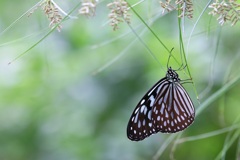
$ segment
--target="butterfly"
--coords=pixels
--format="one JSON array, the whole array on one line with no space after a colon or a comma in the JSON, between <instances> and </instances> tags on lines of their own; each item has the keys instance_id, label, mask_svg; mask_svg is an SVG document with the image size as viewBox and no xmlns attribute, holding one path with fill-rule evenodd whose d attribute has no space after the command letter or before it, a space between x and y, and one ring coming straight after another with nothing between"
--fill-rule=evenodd
<instances>
[{"instance_id":1,"label":"butterfly","mask_svg":"<svg viewBox=\"0 0 240 160\"><path fill-rule=\"evenodd\" d=\"M134 141L138 141L142 140L151 135L159 132L166 133L173 133L184 130L186 128L194 121L195 113L194 105L190 98L188 94L181 84L181 81L176 71L169 67L165 77L158 81L144 96L137 105L132 114L129 121L127 128L127 136L130 140Z\"/></svg>"}]
</instances>

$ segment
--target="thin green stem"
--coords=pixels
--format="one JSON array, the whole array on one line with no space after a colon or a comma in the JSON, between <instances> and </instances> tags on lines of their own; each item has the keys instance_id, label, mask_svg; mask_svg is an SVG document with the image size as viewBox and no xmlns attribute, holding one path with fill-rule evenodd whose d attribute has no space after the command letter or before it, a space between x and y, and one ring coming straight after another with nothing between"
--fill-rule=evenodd
<instances>
[{"instance_id":1,"label":"thin green stem","mask_svg":"<svg viewBox=\"0 0 240 160\"><path fill-rule=\"evenodd\" d=\"M187 142L192 141L199 140L215 136L221 134L234 130L239 129L240 127L239 125L236 125L232 126L218 130L211 132L198 135L189 137L182 138L177 140L176 143L178 143L178 144Z\"/></svg>"},{"instance_id":2,"label":"thin green stem","mask_svg":"<svg viewBox=\"0 0 240 160\"><path fill-rule=\"evenodd\" d=\"M167 47L162 41L155 33L151 28L142 18L135 10L132 6L128 3L131 9L134 13L141 21L148 29L159 42L167 51L174 59L178 64L179 64L179 63L176 58L172 55L171 54L171 50L167 48ZM154 57L156 57L155 55Z\"/></svg>"},{"instance_id":3,"label":"thin green stem","mask_svg":"<svg viewBox=\"0 0 240 160\"><path fill-rule=\"evenodd\" d=\"M230 137L229 135L229 137L224 145L222 150L217 156L215 159L216 160L222 159L223 160L225 159L225 155L227 151L236 140L237 139L238 139L240 134L240 130L238 130Z\"/></svg>"},{"instance_id":4,"label":"thin green stem","mask_svg":"<svg viewBox=\"0 0 240 160\"><path fill-rule=\"evenodd\" d=\"M39 40L26 50L20 54L7 64L9 64L9 65L24 55L40 43L46 38L56 29L60 26L62 22L69 18L69 15L80 6L81 3L79 3L61 20L61 22L56 25L46 34Z\"/></svg>"},{"instance_id":5,"label":"thin green stem","mask_svg":"<svg viewBox=\"0 0 240 160\"><path fill-rule=\"evenodd\" d=\"M129 5L131 9L142 22L143 24L144 22L144 24L155 37L167 51L170 53L170 51L167 47L159 38L155 33L150 27L142 18L135 10L131 5Z\"/></svg>"},{"instance_id":6,"label":"thin green stem","mask_svg":"<svg viewBox=\"0 0 240 160\"><path fill-rule=\"evenodd\" d=\"M173 134L169 136L164 142L157 152L153 157L153 160L158 160L163 153L164 151L175 138L177 135L178 134Z\"/></svg>"},{"instance_id":7,"label":"thin green stem","mask_svg":"<svg viewBox=\"0 0 240 160\"><path fill-rule=\"evenodd\" d=\"M202 103L199 107L196 112L196 115L200 114L203 110L218 98L220 97L229 90L240 81L240 75L238 75L238 76L234 78L227 83L223 86L216 92Z\"/></svg>"},{"instance_id":8,"label":"thin green stem","mask_svg":"<svg viewBox=\"0 0 240 160\"><path fill-rule=\"evenodd\" d=\"M188 63L187 62L186 54L185 52L183 39L182 32L181 22L181 18L178 18L179 35L180 49L180 54L182 62L184 63L185 62L188 74L189 75L191 80L192 80L193 84L194 91L196 95L196 96L198 100L198 95L195 84L192 77L189 67ZM179 11L178 9L178 15L182 14L181 13L180 9ZM183 61L184 59L184 62Z\"/></svg>"},{"instance_id":9,"label":"thin green stem","mask_svg":"<svg viewBox=\"0 0 240 160\"><path fill-rule=\"evenodd\" d=\"M127 23L129 27L138 39L144 46L156 61L160 64L161 64L160 62L157 58L156 56L146 44L140 37L129 23ZM162 66L162 64L161 67L163 70L164 70Z\"/></svg>"},{"instance_id":10,"label":"thin green stem","mask_svg":"<svg viewBox=\"0 0 240 160\"><path fill-rule=\"evenodd\" d=\"M30 10L31 11L42 3L42 0L40 1L28 10L24 13L18 18L13 22L6 28L1 32L0 33L0 37L2 35L10 29L20 20L25 16L28 14L29 14Z\"/></svg>"}]
</instances>

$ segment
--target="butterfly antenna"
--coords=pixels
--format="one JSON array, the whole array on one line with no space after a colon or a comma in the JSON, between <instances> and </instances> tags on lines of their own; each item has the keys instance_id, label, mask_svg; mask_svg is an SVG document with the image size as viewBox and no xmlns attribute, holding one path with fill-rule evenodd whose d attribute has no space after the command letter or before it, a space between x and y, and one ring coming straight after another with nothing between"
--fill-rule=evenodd
<instances>
[{"instance_id":1,"label":"butterfly antenna","mask_svg":"<svg viewBox=\"0 0 240 160\"><path fill-rule=\"evenodd\" d=\"M172 52L174 49L174 47L173 47L170 52L168 59L167 66L167 70L169 67L170 57L172 56Z\"/></svg>"}]
</instances>

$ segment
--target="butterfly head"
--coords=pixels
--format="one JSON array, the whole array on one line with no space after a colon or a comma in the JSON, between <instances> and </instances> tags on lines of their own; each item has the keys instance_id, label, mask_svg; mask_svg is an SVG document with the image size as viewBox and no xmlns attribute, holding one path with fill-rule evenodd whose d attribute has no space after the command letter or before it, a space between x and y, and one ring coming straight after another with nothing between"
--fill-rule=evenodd
<instances>
[{"instance_id":1,"label":"butterfly head","mask_svg":"<svg viewBox=\"0 0 240 160\"><path fill-rule=\"evenodd\" d=\"M179 76L178 75L175 70L174 70L170 67L169 67L166 75L167 79L172 82L179 82L180 80Z\"/></svg>"}]
</instances>

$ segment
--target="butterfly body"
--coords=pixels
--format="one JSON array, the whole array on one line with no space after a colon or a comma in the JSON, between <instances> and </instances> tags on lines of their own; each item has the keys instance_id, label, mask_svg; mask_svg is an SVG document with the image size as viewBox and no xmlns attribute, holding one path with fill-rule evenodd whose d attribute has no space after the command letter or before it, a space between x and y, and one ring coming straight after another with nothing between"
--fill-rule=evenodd
<instances>
[{"instance_id":1,"label":"butterfly body","mask_svg":"<svg viewBox=\"0 0 240 160\"><path fill-rule=\"evenodd\" d=\"M140 101L137 106L133 112L128 124L127 129L127 135L129 139L135 141L139 141L144 139L149 136L158 132L167 133L174 133L183 130L189 126L194 120L195 114L195 110L192 102L189 96L181 84L177 73L169 67L166 76L157 82L144 96Z\"/></svg>"}]
</instances>

